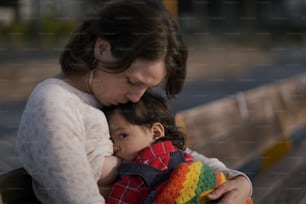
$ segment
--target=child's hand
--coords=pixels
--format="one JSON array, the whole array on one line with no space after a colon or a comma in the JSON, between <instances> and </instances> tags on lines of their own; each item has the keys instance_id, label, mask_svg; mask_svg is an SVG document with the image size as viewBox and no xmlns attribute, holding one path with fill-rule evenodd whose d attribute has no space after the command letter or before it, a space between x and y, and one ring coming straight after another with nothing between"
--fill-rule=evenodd
<instances>
[{"instance_id":1,"label":"child's hand","mask_svg":"<svg viewBox=\"0 0 306 204\"><path fill-rule=\"evenodd\" d=\"M222 204L247 204L246 199L247 201L250 196L251 192L251 186L248 180L243 176L239 176L231 180L229 180L207 196L209 199L214 200L221 198L221 200L217 203Z\"/></svg>"}]
</instances>

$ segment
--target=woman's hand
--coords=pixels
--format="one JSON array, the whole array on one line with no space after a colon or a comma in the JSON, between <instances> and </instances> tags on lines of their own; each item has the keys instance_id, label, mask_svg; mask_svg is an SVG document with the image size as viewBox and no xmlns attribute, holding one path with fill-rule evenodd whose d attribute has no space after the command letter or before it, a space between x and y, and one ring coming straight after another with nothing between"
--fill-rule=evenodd
<instances>
[{"instance_id":1,"label":"woman's hand","mask_svg":"<svg viewBox=\"0 0 306 204\"><path fill-rule=\"evenodd\" d=\"M238 176L233 179L229 180L214 191L207 196L208 198L212 200L216 200L220 198L219 204L246 204L247 199L250 198L251 190L251 185L249 181L243 176Z\"/></svg>"}]
</instances>

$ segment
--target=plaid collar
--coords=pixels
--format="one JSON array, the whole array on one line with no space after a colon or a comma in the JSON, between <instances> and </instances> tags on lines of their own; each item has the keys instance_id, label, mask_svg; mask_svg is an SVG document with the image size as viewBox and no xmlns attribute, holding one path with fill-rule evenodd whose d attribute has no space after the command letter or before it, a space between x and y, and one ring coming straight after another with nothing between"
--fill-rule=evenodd
<instances>
[{"instance_id":1,"label":"plaid collar","mask_svg":"<svg viewBox=\"0 0 306 204\"><path fill-rule=\"evenodd\" d=\"M164 141L162 142L155 143L141 150L136 156L133 161L138 161L151 160L164 154L177 151L178 149L176 146L175 147L171 141Z\"/></svg>"}]
</instances>

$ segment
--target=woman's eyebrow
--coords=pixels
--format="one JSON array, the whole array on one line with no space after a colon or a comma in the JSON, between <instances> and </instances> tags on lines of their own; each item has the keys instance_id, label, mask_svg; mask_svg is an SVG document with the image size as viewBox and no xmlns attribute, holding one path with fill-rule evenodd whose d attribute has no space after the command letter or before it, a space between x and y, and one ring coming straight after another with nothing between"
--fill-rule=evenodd
<instances>
[{"instance_id":1,"label":"woman's eyebrow","mask_svg":"<svg viewBox=\"0 0 306 204\"><path fill-rule=\"evenodd\" d=\"M138 86L151 87L156 87L160 85L163 80L160 81L155 84L151 85L152 84L147 84L144 80L136 77L132 77L127 75L127 76L131 82Z\"/></svg>"}]
</instances>

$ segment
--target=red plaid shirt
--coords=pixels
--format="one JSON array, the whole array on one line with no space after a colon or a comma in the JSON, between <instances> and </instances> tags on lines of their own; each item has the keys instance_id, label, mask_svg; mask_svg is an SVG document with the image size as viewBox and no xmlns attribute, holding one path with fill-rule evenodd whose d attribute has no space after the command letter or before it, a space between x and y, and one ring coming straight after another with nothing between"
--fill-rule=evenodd
<instances>
[{"instance_id":1,"label":"red plaid shirt","mask_svg":"<svg viewBox=\"0 0 306 204\"><path fill-rule=\"evenodd\" d=\"M141 177L137 176L122 176L113 186L110 194L107 201L108 204L116 204L120 203L129 204L137 204L143 202L150 192L148 188ZM172 152L179 151L178 148L173 145L171 141L166 141L164 142L159 142L150 146L145 148L137 154L137 155L133 160L133 162L138 163L146 164L160 170L165 171L168 169L168 165L170 158L170 153ZM183 152L186 161L189 162L193 161L193 157L187 153Z\"/></svg>"}]
</instances>

